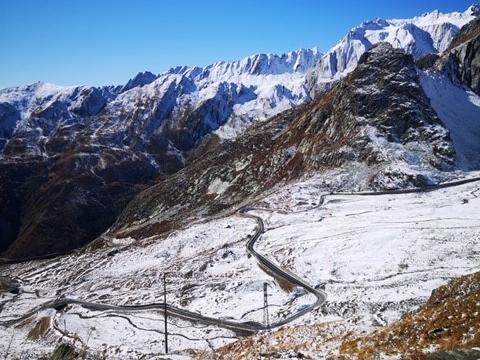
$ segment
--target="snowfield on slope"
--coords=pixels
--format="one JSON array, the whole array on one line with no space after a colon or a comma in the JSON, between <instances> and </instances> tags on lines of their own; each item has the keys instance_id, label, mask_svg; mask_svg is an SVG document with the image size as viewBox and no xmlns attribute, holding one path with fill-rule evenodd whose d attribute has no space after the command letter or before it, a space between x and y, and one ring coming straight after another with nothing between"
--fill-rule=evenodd
<instances>
[{"instance_id":1,"label":"snowfield on slope","mask_svg":"<svg viewBox=\"0 0 480 360\"><path fill-rule=\"evenodd\" d=\"M480 137L480 97L468 88L455 85L446 77L439 74L428 72L420 72L420 80L426 95L430 98L432 106L445 126L450 132L457 155L457 161L460 168L465 170L472 169L477 169L480 165L480 144L478 140Z\"/></svg>"},{"instance_id":2,"label":"snowfield on slope","mask_svg":"<svg viewBox=\"0 0 480 360\"><path fill-rule=\"evenodd\" d=\"M314 178L280 189L257 204L262 207L281 207L297 213L286 213L257 210L253 212L264 219L266 231L256 244L256 250L315 286L324 287L328 297L326 305L293 322L297 324L335 321L356 331L366 331L396 319L425 301L433 289L458 276L480 270L480 254L472 249L480 247L480 183L474 183L418 194L370 196L327 196L324 205L317 207L320 195L326 193L325 178ZM248 257L245 247L247 236L254 233L256 222L236 216L231 216L204 223L195 224L164 239L151 238L109 256L106 250L2 267L1 275L15 277L21 284L20 294L1 293L0 322L14 318L47 301L62 296L95 302L122 305L161 302L163 298L162 276L168 272L168 302L176 306L213 317L241 321L262 321L263 282L269 283L270 320L283 318L316 300L299 289L282 287L260 269L252 258ZM144 354L160 354L163 348L163 316L161 311L151 310L124 312L87 310L77 305L70 305L61 311L43 310L17 327L0 327L0 353L9 353L13 356L39 356L52 350L59 339L78 335L77 346L84 344L93 352L105 352L111 358L133 359ZM192 351L216 347L235 340L238 336L231 331L169 317L170 351L188 356ZM27 338L28 334L41 318L47 318L54 327L39 339Z\"/></svg>"}]
</instances>

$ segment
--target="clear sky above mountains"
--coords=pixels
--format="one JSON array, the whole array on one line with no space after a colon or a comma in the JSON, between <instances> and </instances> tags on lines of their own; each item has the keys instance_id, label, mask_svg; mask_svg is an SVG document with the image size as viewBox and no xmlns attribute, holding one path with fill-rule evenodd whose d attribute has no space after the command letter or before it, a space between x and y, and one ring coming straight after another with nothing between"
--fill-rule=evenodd
<instances>
[{"instance_id":1,"label":"clear sky above mountains","mask_svg":"<svg viewBox=\"0 0 480 360\"><path fill-rule=\"evenodd\" d=\"M175 65L203 65L222 60L234 60L259 52L281 53L303 47L317 47L322 51L328 50L352 27L366 20L378 17L387 18L399 18L412 17L438 8L441 12L464 11L473 2L463 0L343 1L291 0L261 1L247 0L239 1L213 0L209 1L169 0L160 1L88 0L77 1L1 0L0 5L0 88L42 81L68 85L72 84L103 85L124 83L138 72L146 69L158 74Z\"/></svg>"}]
</instances>

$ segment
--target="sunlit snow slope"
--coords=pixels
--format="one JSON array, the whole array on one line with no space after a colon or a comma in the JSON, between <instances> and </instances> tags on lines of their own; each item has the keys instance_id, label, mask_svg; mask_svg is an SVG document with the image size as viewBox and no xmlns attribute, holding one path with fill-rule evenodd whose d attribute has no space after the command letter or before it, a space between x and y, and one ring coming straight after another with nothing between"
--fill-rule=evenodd
<instances>
[{"instance_id":1,"label":"sunlit snow slope","mask_svg":"<svg viewBox=\"0 0 480 360\"><path fill-rule=\"evenodd\" d=\"M368 330L397 319L406 311L416 307L427 298L432 290L454 277L480 270L479 254L471 251L480 245L478 230L480 226L480 190L478 182L426 193L416 194L369 196L328 196L324 204L316 207L326 185L341 178L336 174L329 175L287 187L258 204L266 208L274 208L280 205L288 212L255 211L266 222L266 232L260 239L255 249L315 286L323 286L328 295L328 304L299 319L297 323L336 321L352 330ZM106 250L84 255L74 255L51 260L13 265L2 268L2 274L16 276L20 284L20 295L3 295L2 320L16 317L40 304L63 295L99 303L120 304L144 304L162 301L162 273L169 272L168 301L176 306L220 318L262 321L262 297L263 281L269 284L271 319L282 319L303 305L312 302L311 296L296 288L282 287L262 271L245 250L246 236L254 232L255 222L233 216L205 223L193 225L184 231L173 232L166 240L151 238L152 243L142 248L132 247L122 249L120 240L116 245L120 252L109 257ZM93 352L105 349L109 356L125 357L162 352L162 316L160 312L146 310L141 312L90 311L76 305L57 311L52 309L40 312L22 327L0 327L0 339L12 339L11 351L31 356L44 354L53 349L62 332L79 336ZM170 351L186 354L188 349L207 349L209 345L217 346L234 340L235 334L222 329L170 318ZM27 334L41 318L47 318L51 328L37 340L27 339ZM0 341L0 352L4 352L10 341Z\"/></svg>"}]
</instances>

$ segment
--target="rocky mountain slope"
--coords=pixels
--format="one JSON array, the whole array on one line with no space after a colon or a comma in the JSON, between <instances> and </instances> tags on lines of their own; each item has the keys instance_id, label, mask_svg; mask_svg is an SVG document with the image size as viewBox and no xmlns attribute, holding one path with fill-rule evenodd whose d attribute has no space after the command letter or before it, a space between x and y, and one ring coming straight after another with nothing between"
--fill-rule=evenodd
<instances>
[{"instance_id":1,"label":"rocky mountain slope","mask_svg":"<svg viewBox=\"0 0 480 360\"><path fill-rule=\"evenodd\" d=\"M480 20L477 18L462 28L446 51L439 56L426 56L418 61L423 69L421 73L421 83L434 109L442 121L449 130L457 153L457 165L464 170L474 169L480 167L480 146L478 140L480 135L478 111L480 90L479 86L480 72Z\"/></svg>"},{"instance_id":2,"label":"rocky mountain slope","mask_svg":"<svg viewBox=\"0 0 480 360\"><path fill-rule=\"evenodd\" d=\"M180 223L218 213L272 188L314 172L334 168L349 169L359 164L363 169L363 177L354 184L359 189L379 189L426 185L438 182L447 171L455 169L457 157L448 127L437 115L423 89L420 76L425 76L416 68L413 57L387 43L379 43L363 54L356 69L317 99L306 105L280 114L266 122L253 126L235 140L218 145L169 178L139 194L125 209L110 232L116 236L146 237L178 227ZM472 113L477 117L476 130L480 113L478 98ZM459 149L474 154L474 145Z\"/></svg>"},{"instance_id":3,"label":"rocky mountain slope","mask_svg":"<svg viewBox=\"0 0 480 360\"><path fill-rule=\"evenodd\" d=\"M319 100L301 106L312 99L307 78L326 59L316 50L301 50L283 55L255 55L236 62L221 62L202 68L178 67L158 76L147 72L139 74L124 86L95 88L85 87L62 87L41 83L24 87L0 90L0 201L8 206L0 208L0 250L6 250L6 255L20 257L57 252L78 247L96 238L115 222L118 215L136 193L174 174L188 164L187 174L198 179L198 193L190 199L199 202L207 195L208 201L198 206L193 203L180 204L173 199L176 192L192 186L180 173L156 188L166 187L165 199L154 197L148 201L177 205L168 209L170 215L160 216L155 229L170 229L184 211L196 217L200 208L210 213L241 202L245 196L259 193L280 181L286 181L316 169L354 162L366 163L371 170L378 165L377 177L372 174L364 181L374 187L386 187L435 181L439 177L430 171L452 169L456 160L447 130L443 128L419 86L415 67L411 59L382 45L365 57L360 56L369 46L356 47L356 38L349 35L347 48L357 48L356 55L345 60L345 71L330 73L330 83L347 74L362 59L358 72ZM478 9L472 6L464 13L443 14L434 12L409 20L389 20L387 28L369 39L370 43L383 40L416 55L439 51L445 47L443 39L457 32L459 27L473 18ZM422 28L433 45L428 47L415 36L410 42L399 42L393 34L406 23ZM286 110L265 125L255 125L236 140L239 133L257 120L264 120L296 105L297 110ZM373 66L372 72L391 86L376 82L367 67ZM221 161L237 161L235 168L222 165ZM230 184L234 179L240 191L230 190ZM399 91L402 95L395 101L392 91ZM121 220L115 227L115 231L126 226ZM370 35L369 25L360 26ZM140 213L152 213L148 207ZM135 201L130 209L139 208ZM364 92L357 91L349 81ZM398 115L403 120L393 121Z\"/></svg>"},{"instance_id":4,"label":"rocky mountain slope","mask_svg":"<svg viewBox=\"0 0 480 360\"><path fill-rule=\"evenodd\" d=\"M478 95L480 95L480 44L479 40L480 34L480 18L476 18L462 28L450 45L448 49L436 63L435 67L439 70L447 73L454 83L459 84L465 84Z\"/></svg>"},{"instance_id":5,"label":"rocky mountain slope","mask_svg":"<svg viewBox=\"0 0 480 360\"><path fill-rule=\"evenodd\" d=\"M383 328L370 335L364 337L349 339L342 344L342 352L350 355L354 354L358 359L371 359L375 353L381 352L391 355L400 354L404 355L408 354L412 355L430 347L436 350L451 350L470 349L480 345L480 334L477 325L480 321L479 303L480 297L480 273L477 272L454 280L443 286L434 290L427 302L416 311L405 315L401 320ZM478 347L473 355L479 356ZM453 353L450 357L455 358ZM449 353L445 353L446 358Z\"/></svg>"}]
</instances>

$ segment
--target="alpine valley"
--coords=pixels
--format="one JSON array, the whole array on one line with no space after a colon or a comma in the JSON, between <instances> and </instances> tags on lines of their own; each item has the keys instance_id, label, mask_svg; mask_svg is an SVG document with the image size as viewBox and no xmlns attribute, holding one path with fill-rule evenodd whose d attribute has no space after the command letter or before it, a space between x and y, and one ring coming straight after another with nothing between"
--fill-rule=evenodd
<instances>
[{"instance_id":1,"label":"alpine valley","mask_svg":"<svg viewBox=\"0 0 480 360\"><path fill-rule=\"evenodd\" d=\"M480 6L474 4L463 12L444 13L434 11L409 19L375 19L356 26L330 50L302 49L283 54L256 54L237 61L223 61L203 67L178 66L160 74L140 72L123 86L59 86L43 82L0 90L0 353L7 359L150 359L169 358L226 359L317 358L342 359L476 359L480 357L480 26ZM170 355L163 355L165 311L168 316ZM268 313L264 306L263 287L268 287ZM162 288L167 273L167 294Z\"/></svg>"}]
</instances>

